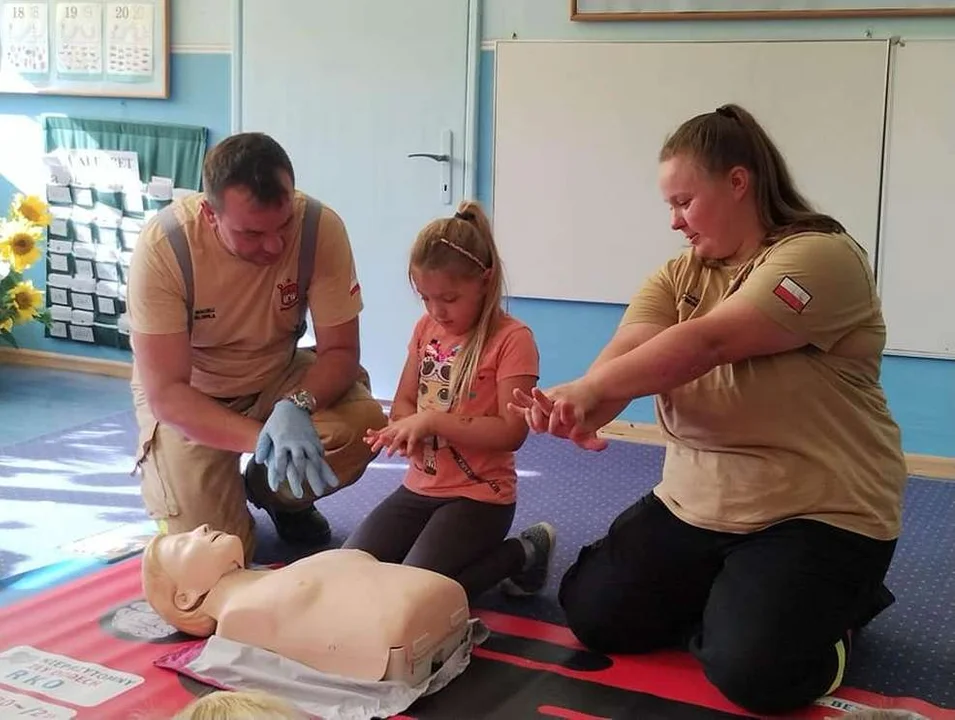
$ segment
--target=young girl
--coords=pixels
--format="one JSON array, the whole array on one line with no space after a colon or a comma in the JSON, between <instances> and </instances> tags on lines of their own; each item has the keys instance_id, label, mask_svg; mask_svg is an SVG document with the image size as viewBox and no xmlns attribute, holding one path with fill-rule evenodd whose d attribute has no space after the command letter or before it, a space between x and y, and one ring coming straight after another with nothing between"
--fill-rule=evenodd
<instances>
[{"instance_id":1,"label":"young girl","mask_svg":"<svg viewBox=\"0 0 955 720\"><path fill-rule=\"evenodd\" d=\"M505 539L514 518L516 498L515 453L526 439L528 427L522 418L506 410L516 388L528 393L538 380L539 355L531 329L501 310L503 280L501 262L486 215L478 204L464 201L453 217L435 220L421 230L411 251L409 279L423 300L427 312L416 324L387 428L369 431L365 439L374 450L408 457L410 466L402 486L384 500L345 542L345 547L363 549L382 561L414 565L439 572L460 581L471 600L502 581L502 589L512 594L533 594L544 586L555 541L555 531L547 522L530 526L516 538Z\"/></svg>"},{"instance_id":2,"label":"young girl","mask_svg":"<svg viewBox=\"0 0 955 720\"><path fill-rule=\"evenodd\" d=\"M289 703L276 696L258 691L215 691L193 701L171 720L307 720L308 715Z\"/></svg>"}]
</instances>

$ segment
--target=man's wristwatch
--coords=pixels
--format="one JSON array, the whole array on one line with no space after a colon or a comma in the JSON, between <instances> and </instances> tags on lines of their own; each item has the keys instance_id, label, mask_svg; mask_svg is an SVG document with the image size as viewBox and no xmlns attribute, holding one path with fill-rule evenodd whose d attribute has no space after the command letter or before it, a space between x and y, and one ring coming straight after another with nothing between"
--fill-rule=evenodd
<instances>
[{"instance_id":1,"label":"man's wristwatch","mask_svg":"<svg viewBox=\"0 0 955 720\"><path fill-rule=\"evenodd\" d=\"M289 400L298 407L310 414L313 413L317 405L316 399L308 390L302 389L297 389L287 395L285 399Z\"/></svg>"}]
</instances>

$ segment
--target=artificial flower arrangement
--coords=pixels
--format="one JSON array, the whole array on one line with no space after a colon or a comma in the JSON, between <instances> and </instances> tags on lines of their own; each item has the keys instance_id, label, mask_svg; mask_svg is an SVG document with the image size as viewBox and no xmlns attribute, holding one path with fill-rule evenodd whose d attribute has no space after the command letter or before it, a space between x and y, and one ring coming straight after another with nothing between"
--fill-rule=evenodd
<instances>
[{"instance_id":1,"label":"artificial flower arrangement","mask_svg":"<svg viewBox=\"0 0 955 720\"><path fill-rule=\"evenodd\" d=\"M46 202L39 197L19 194L14 199L7 218L0 220L0 341L18 347L12 332L14 326L37 320L48 328L51 323L50 313L44 306L42 292L34 287L32 281L24 279L23 273L43 256L39 246L52 219Z\"/></svg>"}]
</instances>

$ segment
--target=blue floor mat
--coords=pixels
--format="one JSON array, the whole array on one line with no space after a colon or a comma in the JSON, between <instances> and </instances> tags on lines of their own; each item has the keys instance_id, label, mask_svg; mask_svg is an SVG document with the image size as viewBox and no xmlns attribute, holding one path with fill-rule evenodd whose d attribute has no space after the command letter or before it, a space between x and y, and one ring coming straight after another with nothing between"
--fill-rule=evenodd
<instances>
[{"instance_id":1,"label":"blue floor mat","mask_svg":"<svg viewBox=\"0 0 955 720\"><path fill-rule=\"evenodd\" d=\"M5 577L67 560L58 546L121 524L140 521L145 517L138 494L138 479L130 476L136 433L132 412L126 412L73 429L0 449L0 566ZM887 582L899 600L857 636L847 680L853 687L889 695L918 697L944 707L955 707L955 581L955 483L912 477L905 492L904 528ZM555 596L560 576L574 560L580 547L602 535L615 515L659 480L663 448L614 441L605 453L586 453L551 437L531 435L518 455L519 499L514 531L545 518L554 524L559 535L552 576L542 595L520 603L506 602L493 591L478 601L477 606L557 623L564 621ZM405 467L403 460L380 457L357 484L318 503L333 527L333 545L338 545L376 503L399 484ZM259 562L287 561L297 553L279 540L265 514L256 510ZM35 574L25 586L20 582L20 593L42 584L42 574Z\"/></svg>"}]
</instances>

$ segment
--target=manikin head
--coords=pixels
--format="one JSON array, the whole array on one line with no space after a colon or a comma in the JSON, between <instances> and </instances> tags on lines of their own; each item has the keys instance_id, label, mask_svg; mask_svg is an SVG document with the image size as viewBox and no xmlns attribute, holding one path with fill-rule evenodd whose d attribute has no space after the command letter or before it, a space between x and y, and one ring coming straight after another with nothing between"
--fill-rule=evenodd
<instances>
[{"instance_id":1,"label":"manikin head","mask_svg":"<svg viewBox=\"0 0 955 720\"><path fill-rule=\"evenodd\" d=\"M205 597L226 574L244 567L244 553L241 541L237 536L211 530L206 524L192 531L167 535L158 535L151 540L145 549L142 562L142 585L145 598L150 605L165 622L183 632L200 637L208 636L214 633L217 621L201 608Z\"/></svg>"},{"instance_id":2,"label":"manikin head","mask_svg":"<svg viewBox=\"0 0 955 720\"><path fill-rule=\"evenodd\" d=\"M279 261L289 243L294 219L294 171L287 153L274 139L262 133L239 133L224 140L211 149L203 162L203 187L205 196L201 206L202 215L214 228L221 243L231 254L256 265L270 265Z\"/></svg>"},{"instance_id":3,"label":"manikin head","mask_svg":"<svg viewBox=\"0 0 955 720\"><path fill-rule=\"evenodd\" d=\"M830 217L816 212L798 190L782 155L761 125L742 107L731 104L687 120L668 138L660 152L659 184L664 199L671 207L671 227L684 235L700 259L734 264L747 259L763 244L770 244L785 236L801 231L844 232L842 225Z\"/></svg>"}]
</instances>

